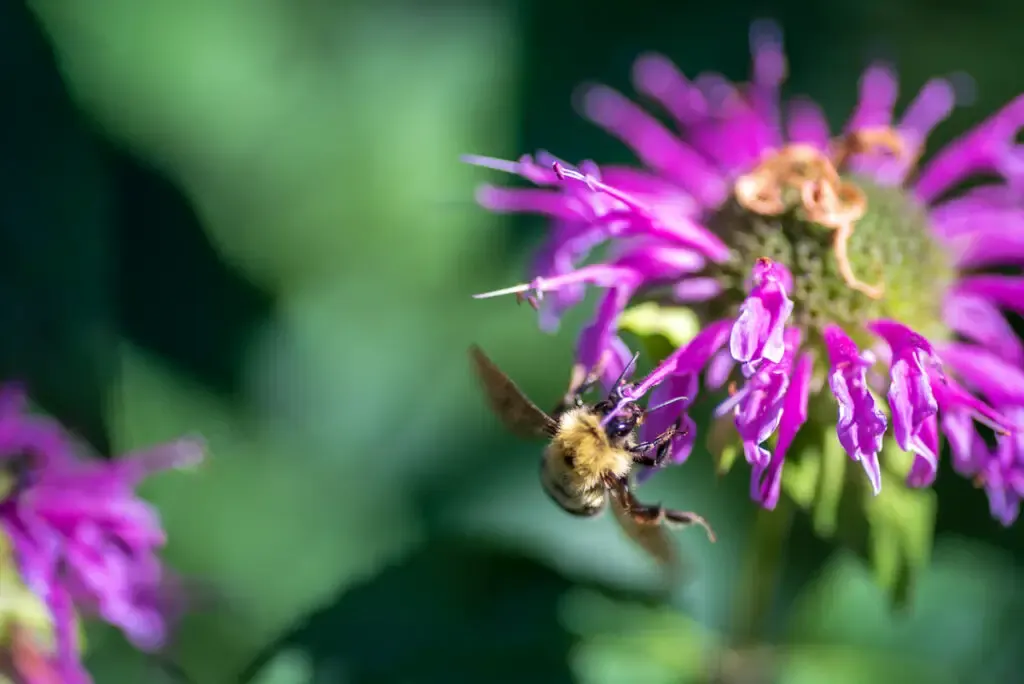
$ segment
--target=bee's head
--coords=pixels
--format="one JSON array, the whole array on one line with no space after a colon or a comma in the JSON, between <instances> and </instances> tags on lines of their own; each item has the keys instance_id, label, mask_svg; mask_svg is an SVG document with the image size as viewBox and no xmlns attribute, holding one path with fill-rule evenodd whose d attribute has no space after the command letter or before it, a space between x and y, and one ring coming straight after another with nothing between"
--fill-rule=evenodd
<instances>
[{"instance_id":1,"label":"bee's head","mask_svg":"<svg viewBox=\"0 0 1024 684\"><path fill-rule=\"evenodd\" d=\"M640 405L633 401L623 401L622 390L617 387L611 393L608 398L596 405L597 412L606 420L604 427L606 433L611 440L622 440L632 433L638 425L642 424L644 416L644 411ZM608 419L608 414L615 410L618 406L618 411Z\"/></svg>"}]
</instances>

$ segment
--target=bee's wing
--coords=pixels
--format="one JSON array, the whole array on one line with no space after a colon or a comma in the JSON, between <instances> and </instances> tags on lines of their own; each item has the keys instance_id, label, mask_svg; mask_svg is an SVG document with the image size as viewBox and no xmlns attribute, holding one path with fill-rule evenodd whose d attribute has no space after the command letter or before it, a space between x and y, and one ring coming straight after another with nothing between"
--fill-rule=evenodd
<instances>
[{"instance_id":1,"label":"bee's wing","mask_svg":"<svg viewBox=\"0 0 1024 684\"><path fill-rule=\"evenodd\" d=\"M469 348L469 354L475 371L481 381L491 408L499 417L510 431L520 436L528 438L554 435L557 429L557 424L554 419L530 401L507 375L502 372L479 347L474 345Z\"/></svg>"}]
</instances>

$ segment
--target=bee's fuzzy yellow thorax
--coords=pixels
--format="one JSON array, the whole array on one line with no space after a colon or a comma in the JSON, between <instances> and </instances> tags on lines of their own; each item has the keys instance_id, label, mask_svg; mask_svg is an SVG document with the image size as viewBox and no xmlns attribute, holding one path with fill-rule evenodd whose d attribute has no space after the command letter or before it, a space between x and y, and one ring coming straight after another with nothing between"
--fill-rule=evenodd
<instances>
[{"instance_id":1,"label":"bee's fuzzy yellow thorax","mask_svg":"<svg viewBox=\"0 0 1024 684\"><path fill-rule=\"evenodd\" d=\"M582 408L570 410L561 416L558 431L553 441L555 446L564 453L573 455L573 469L582 479L596 481L608 473L623 477L629 471L632 461L630 454L612 446L605 432L600 425L600 418L590 410Z\"/></svg>"}]
</instances>

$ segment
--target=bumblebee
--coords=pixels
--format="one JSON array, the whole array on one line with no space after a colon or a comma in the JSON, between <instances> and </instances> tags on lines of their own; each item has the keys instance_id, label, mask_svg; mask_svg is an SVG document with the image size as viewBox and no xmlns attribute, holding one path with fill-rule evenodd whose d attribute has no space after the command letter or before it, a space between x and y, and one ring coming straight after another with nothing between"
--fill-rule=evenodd
<instances>
[{"instance_id":1,"label":"bumblebee","mask_svg":"<svg viewBox=\"0 0 1024 684\"><path fill-rule=\"evenodd\" d=\"M545 438L549 440L542 457L540 478L543 489L560 508L575 516L595 517L610 504L616 521L631 539L663 566L677 566L677 553L666 531L665 526L701 525L714 543L714 532L705 520L695 513L675 510L640 502L633 493L630 471L635 464L653 467L661 467L670 456L672 438L679 432L678 423L650 441L639 442L635 430L644 420L645 410L634 401L625 400L625 370L606 398L595 404L585 403L583 396L598 382L595 374L570 389L553 413L548 414L535 405L495 363L476 345L469 348L471 362L483 386L489 406L511 432L523 438Z\"/></svg>"}]
</instances>

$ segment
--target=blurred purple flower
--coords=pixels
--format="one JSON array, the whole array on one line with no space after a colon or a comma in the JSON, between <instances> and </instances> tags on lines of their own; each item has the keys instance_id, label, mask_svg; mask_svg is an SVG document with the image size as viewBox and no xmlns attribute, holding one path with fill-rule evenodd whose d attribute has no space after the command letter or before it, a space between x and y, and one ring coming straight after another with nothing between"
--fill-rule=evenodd
<instances>
[{"instance_id":1,"label":"blurred purple flower","mask_svg":"<svg viewBox=\"0 0 1024 684\"><path fill-rule=\"evenodd\" d=\"M667 58L646 54L635 63L633 78L637 92L656 103L675 121L675 133L621 94L603 85L588 88L581 99L585 116L630 146L644 165L642 169L586 163L574 168L545 153L513 162L470 156L468 162L516 174L544 189L483 188L478 200L492 211L541 213L555 221L535 263L530 283L477 296L517 293L540 300L542 326L553 330L562 312L581 302L587 285L605 289L594 318L580 333L576 375L603 363L606 384L629 359L618 333L617 316L632 303L657 292L700 307L705 330L666 359L630 392L637 397L667 379L654 395L659 402L681 395L688 399L658 410L645 427L645 439L681 418L692 429L675 444L674 461L684 460L692 448L694 427L687 414L702 381L713 391L739 370L744 384L718 411L732 414L752 473L752 497L770 509L777 501L784 454L821 402L832 403L836 436L850 457L863 465L875 494L883 484L878 460L888 433L899 448L912 455L906 484L925 487L936 479L941 433L949 441L955 469L986 487L994 516L1006 525L1015 520L1024 490L1024 442L1017 427L1024 418L1024 348L1003 312L1024 313L1024 148L1015 140L1024 123L1024 96L1019 97L916 169L928 135L952 110L957 100L950 80L930 80L896 119L897 75L886 65L870 66L861 79L859 101L839 136L834 136L819 106L805 97L783 101L780 92L787 68L779 28L771 22L755 22L751 32L752 81L736 86L719 74L704 73L689 81ZM978 423L996 429L997 445L991 449L977 431ZM602 245L609 246L602 261L592 258Z\"/></svg>"},{"instance_id":2,"label":"blurred purple flower","mask_svg":"<svg viewBox=\"0 0 1024 684\"><path fill-rule=\"evenodd\" d=\"M172 583L155 552L166 542L157 512L134 494L136 486L151 473L194 465L203 458L203 446L199 441L184 439L111 461L83 457L84 450L55 420L27 412L27 402L19 388L7 386L0 393L0 459L8 475L8 489L0 499L0 529L10 541L13 560L22 582L48 608L55 636L53 666L68 683L92 681L82 667L76 636L78 615L94 615L119 628L136 647L150 651L158 649L166 642L169 616L166 590Z\"/></svg>"}]
</instances>

